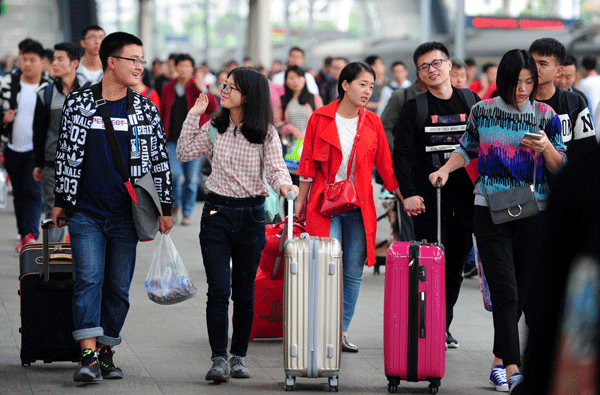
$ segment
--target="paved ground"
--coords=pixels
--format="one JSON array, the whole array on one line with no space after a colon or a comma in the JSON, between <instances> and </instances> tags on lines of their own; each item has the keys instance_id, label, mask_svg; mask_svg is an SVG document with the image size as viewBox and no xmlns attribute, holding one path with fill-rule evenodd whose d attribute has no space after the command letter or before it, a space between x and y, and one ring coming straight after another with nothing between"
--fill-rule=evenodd
<instances>
[{"instance_id":1,"label":"paved ground","mask_svg":"<svg viewBox=\"0 0 600 395\"><path fill-rule=\"evenodd\" d=\"M175 226L171 235L199 291L197 297L178 305L161 306L149 301L143 289L143 284L151 259L154 243L141 243L138 248L137 268L131 291L131 310L122 332L123 342L116 350L116 362L124 371L126 379L102 382L86 386L85 393L118 394L258 394L283 392L284 377L281 341L251 341L247 362L253 378L245 380L233 380L226 384L216 385L204 381L204 376L210 365L210 353L205 324L206 285L198 239L201 202L193 214L193 226ZM21 367L19 356L21 337L19 333L18 255L14 250L17 240L14 215L10 201L9 206L0 211L0 394L63 394L82 393L72 380L72 373L76 365L72 363L50 363L37 362L28 367ZM455 311L452 333L460 341L460 348L447 351L446 374L439 389L441 394L471 395L493 393L493 388L487 383L491 361L492 331L492 315L484 310L477 278L465 280ZM340 380L340 393L380 394L387 393L387 382L384 372L382 333L383 323L383 293L385 270L379 275L373 275L373 269L366 268L355 317L350 330L351 340L359 346L360 352L356 354L343 353ZM320 393L328 389L325 379L298 379L296 391L302 393ZM426 383L402 383L397 393L418 394L428 393ZM380 238L387 238L386 223L382 221Z\"/></svg>"}]
</instances>

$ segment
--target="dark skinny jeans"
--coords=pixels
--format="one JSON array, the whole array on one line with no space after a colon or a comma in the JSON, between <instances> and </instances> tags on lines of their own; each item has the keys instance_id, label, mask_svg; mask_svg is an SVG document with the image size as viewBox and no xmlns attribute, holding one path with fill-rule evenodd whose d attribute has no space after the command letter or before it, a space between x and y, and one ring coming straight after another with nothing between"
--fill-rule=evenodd
<instances>
[{"instance_id":1,"label":"dark skinny jeans","mask_svg":"<svg viewBox=\"0 0 600 395\"><path fill-rule=\"evenodd\" d=\"M233 302L233 332L230 351L232 355L246 357L253 320L254 308L254 283L262 252L266 243L265 226L264 197L246 198L229 198L210 193L203 209L201 222L200 243L208 286L206 315L209 340L213 357L227 357L228 327L228 311L230 295ZM230 270L230 257L233 262Z\"/></svg>"},{"instance_id":2,"label":"dark skinny jeans","mask_svg":"<svg viewBox=\"0 0 600 395\"><path fill-rule=\"evenodd\" d=\"M475 206L474 227L479 253L490 291L490 295L493 308L494 340L493 354L503 360L504 366L514 364L521 366L521 358L518 325L521 314L525 313L526 324L531 314L527 314L527 296L529 292L547 292L540 289L530 289L535 275L544 269L543 254L543 225L546 214L543 210L538 215L497 225L492 222L488 207Z\"/></svg>"}]
</instances>

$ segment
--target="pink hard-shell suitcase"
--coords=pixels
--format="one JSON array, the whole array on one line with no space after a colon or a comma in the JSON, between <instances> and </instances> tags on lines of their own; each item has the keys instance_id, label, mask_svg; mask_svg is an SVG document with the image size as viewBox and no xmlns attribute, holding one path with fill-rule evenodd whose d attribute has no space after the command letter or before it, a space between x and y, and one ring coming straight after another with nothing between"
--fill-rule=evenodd
<instances>
[{"instance_id":1,"label":"pink hard-shell suitcase","mask_svg":"<svg viewBox=\"0 0 600 395\"><path fill-rule=\"evenodd\" d=\"M437 394L445 369L445 330L446 326L445 279L445 262L443 246L439 242L441 238L441 192L438 186L438 243L432 245L425 242L395 242L389 249L386 262L384 301L384 355L385 373L388 379L388 391L393 394L397 391L400 380L416 382L428 380L430 393Z\"/></svg>"}]
</instances>

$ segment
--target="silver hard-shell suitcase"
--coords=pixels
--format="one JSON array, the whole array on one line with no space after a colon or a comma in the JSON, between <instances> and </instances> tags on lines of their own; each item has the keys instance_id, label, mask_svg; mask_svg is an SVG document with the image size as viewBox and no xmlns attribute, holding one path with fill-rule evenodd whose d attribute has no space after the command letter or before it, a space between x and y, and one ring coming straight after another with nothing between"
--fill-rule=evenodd
<instances>
[{"instance_id":1,"label":"silver hard-shell suitcase","mask_svg":"<svg viewBox=\"0 0 600 395\"><path fill-rule=\"evenodd\" d=\"M330 390L337 391L339 387L339 371L341 355L342 309L342 252L340 243L334 238L311 237L304 233L299 239L289 235L285 247L284 306L284 365L286 377L285 390L294 390L296 377L316 378L321 377L328 378ZM289 213L291 213L292 200L288 199ZM293 228L288 225L288 231ZM290 214L288 221L292 219Z\"/></svg>"}]
</instances>

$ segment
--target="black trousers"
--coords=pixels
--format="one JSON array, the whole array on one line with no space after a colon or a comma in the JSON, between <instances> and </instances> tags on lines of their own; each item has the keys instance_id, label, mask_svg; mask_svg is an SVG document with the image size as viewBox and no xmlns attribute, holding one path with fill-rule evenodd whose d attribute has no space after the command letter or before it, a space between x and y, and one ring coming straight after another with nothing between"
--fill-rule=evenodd
<instances>
[{"instance_id":1,"label":"black trousers","mask_svg":"<svg viewBox=\"0 0 600 395\"><path fill-rule=\"evenodd\" d=\"M467 193L460 194L448 189L442 188L442 219L441 223L442 231L442 243L445 249L446 266L445 270L446 282L446 328L448 330L453 319L453 308L458 298L463 278L464 264L472 247L473 219L473 205L474 195ZM419 241L425 239L431 242L437 241L437 208L435 190L433 186L427 193L420 194L424 199L426 211L416 216L412 216L414 227L415 239Z\"/></svg>"},{"instance_id":2,"label":"black trousers","mask_svg":"<svg viewBox=\"0 0 600 395\"><path fill-rule=\"evenodd\" d=\"M487 207L475 206L474 213L474 228L481 260L490 290L494 329L494 341L493 352L495 356L503 360L504 366L514 364L520 366L521 362L518 324L521 314L525 313L526 324L528 319L526 299L529 292L544 292L544 290L538 290L530 289L535 275L543 269L543 226L546 213L542 212L535 216L497 225L493 223Z\"/></svg>"}]
</instances>

